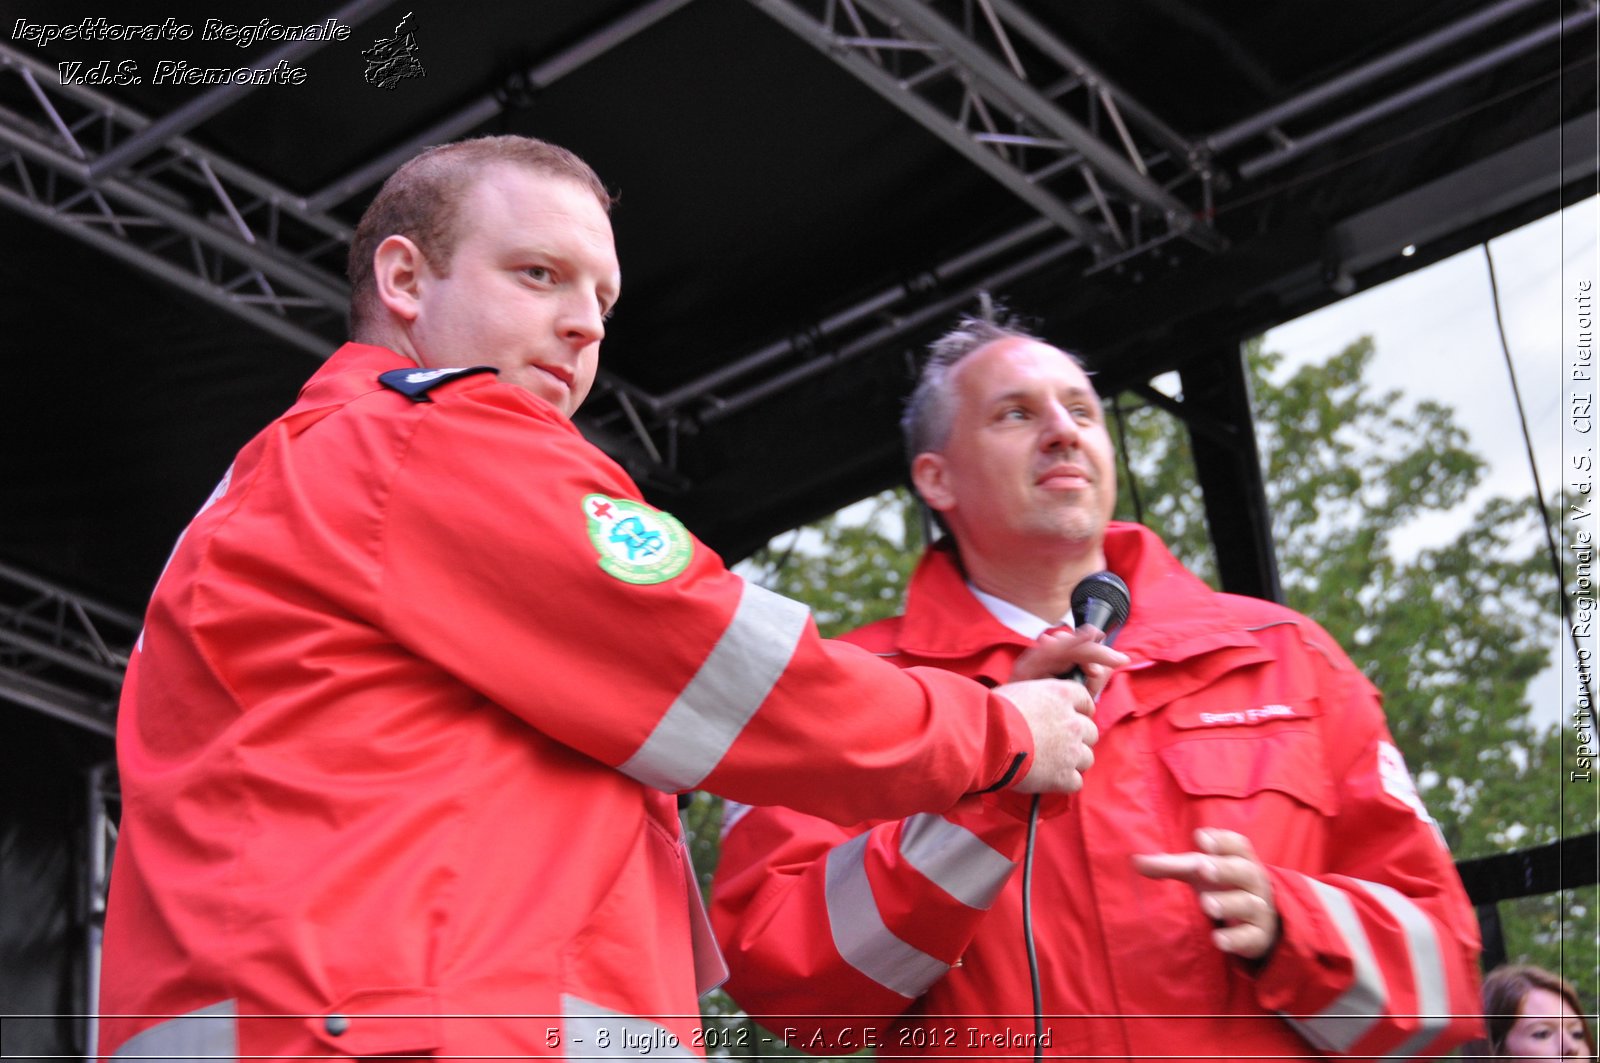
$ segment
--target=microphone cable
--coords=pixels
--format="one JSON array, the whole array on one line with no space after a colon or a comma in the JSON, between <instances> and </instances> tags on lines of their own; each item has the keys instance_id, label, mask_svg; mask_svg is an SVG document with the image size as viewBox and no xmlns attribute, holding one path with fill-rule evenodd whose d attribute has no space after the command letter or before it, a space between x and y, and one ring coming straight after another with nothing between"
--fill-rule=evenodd
<instances>
[{"instance_id":1,"label":"microphone cable","mask_svg":"<svg viewBox=\"0 0 1600 1063\"><path fill-rule=\"evenodd\" d=\"M1036 1062L1042 1060L1044 1028L1041 981L1032 922L1032 891L1035 844L1042 795L1035 793L1032 798L1028 820L1023 869L1022 900L1022 921L1031 987L1034 1022L1034 1058Z\"/></svg>"},{"instance_id":2,"label":"microphone cable","mask_svg":"<svg viewBox=\"0 0 1600 1063\"><path fill-rule=\"evenodd\" d=\"M1098 626L1105 634L1102 644L1111 647L1131 611L1131 598L1125 583L1112 572L1102 571L1084 578L1073 590L1071 602L1075 627ZM1033 927L1032 885L1037 831L1043 795L1035 793L1030 801L1022 875L1022 922L1028 966L1034 1018L1034 1063L1042 1063L1044 1046L1044 1017L1041 979ZM1083 682L1083 673L1079 667L1061 678Z\"/></svg>"}]
</instances>

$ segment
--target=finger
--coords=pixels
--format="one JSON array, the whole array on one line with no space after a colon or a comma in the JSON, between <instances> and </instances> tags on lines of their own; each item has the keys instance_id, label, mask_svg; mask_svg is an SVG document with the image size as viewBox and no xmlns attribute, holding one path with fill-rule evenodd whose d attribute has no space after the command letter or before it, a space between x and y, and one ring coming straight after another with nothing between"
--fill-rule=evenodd
<instances>
[{"instance_id":1,"label":"finger","mask_svg":"<svg viewBox=\"0 0 1600 1063\"><path fill-rule=\"evenodd\" d=\"M1096 711L1095 701L1089 690L1081 683L1077 682L1063 683L1069 707L1076 716L1082 717L1086 720L1091 719Z\"/></svg>"},{"instance_id":2,"label":"finger","mask_svg":"<svg viewBox=\"0 0 1600 1063\"><path fill-rule=\"evenodd\" d=\"M1046 631L1014 662L1011 682L1064 675L1078 668L1094 665L1115 668L1127 664L1129 660L1125 655L1097 643L1100 633L1089 627L1078 631L1063 628Z\"/></svg>"},{"instance_id":3,"label":"finger","mask_svg":"<svg viewBox=\"0 0 1600 1063\"><path fill-rule=\"evenodd\" d=\"M1100 664L1084 664L1082 668L1084 683L1092 699L1097 700L1107 684L1112 674L1112 670L1107 666Z\"/></svg>"},{"instance_id":4,"label":"finger","mask_svg":"<svg viewBox=\"0 0 1600 1063\"><path fill-rule=\"evenodd\" d=\"M1215 946L1221 951L1247 959L1257 959L1266 954L1273 940L1273 935L1269 930L1252 924L1241 924L1212 930L1212 939Z\"/></svg>"},{"instance_id":5,"label":"finger","mask_svg":"<svg viewBox=\"0 0 1600 1063\"><path fill-rule=\"evenodd\" d=\"M1253 845L1247 836L1233 831L1206 827L1195 831L1197 848L1215 856L1218 869L1218 884L1239 887L1262 896L1271 904L1273 893L1270 874L1255 852Z\"/></svg>"},{"instance_id":6,"label":"finger","mask_svg":"<svg viewBox=\"0 0 1600 1063\"><path fill-rule=\"evenodd\" d=\"M1202 910L1208 917L1225 925L1248 924L1263 927L1271 926L1274 916L1273 911L1263 898L1256 894L1243 890L1222 890L1203 893L1199 901Z\"/></svg>"},{"instance_id":7,"label":"finger","mask_svg":"<svg viewBox=\"0 0 1600 1063\"><path fill-rule=\"evenodd\" d=\"M1009 681L1014 682L1057 677L1070 671L1073 665L1069 658L1069 651L1063 647L1062 640L1047 631L1035 644L1024 651L1013 664Z\"/></svg>"},{"instance_id":8,"label":"finger","mask_svg":"<svg viewBox=\"0 0 1600 1063\"><path fill-rule=\"evenodd\" d=\"M1131 662L1131 658L1103 642L1104 634L1092 627L1086 627L1078 630L1077 634L1080 638L1079 651L1085 663L1101 664L1113 669L1125 666Z\"/></svg>"},{"instance_id":9,"label":"finger","mask_svg":"<svg viewBox=\"0 0 1600 1063\"><path fill-rule=\"evenodd\" d=\"M1242 857L1255 862L1258 859L1252 844L1247 836L1231 830L1203 826L1195 831L1196 846L1200 851L1217 855Z\"/></svg>"},{"instance_id":10,"label":"finger","mask_svg":"<svg viewBox=\"0 0 1600 1063\"><path fill-rule=\"evenodd\" d=\"M1181 881L1198 888L1207 884L1207 874L1214 874L1214 870L1208 869L1212 859L1204 853L1187 852L1183 853L1166 853L1134 854L1132 858L1136 870L1146 878Z\"/></svg>"},{"instance_id":11,"label":"finger","mask_svg":"<svg viewBox=\"0 0 1600 1063\"><path fill-rule=\"evenodd\" d=\"M1266 895L1269 879L1265 871L1257 862L1241 857L1205 855L1209 862L1206 881L1207 887L1216 890L1232 890L1237 889L1262 895Z\"/></svg>"}]
</instances>

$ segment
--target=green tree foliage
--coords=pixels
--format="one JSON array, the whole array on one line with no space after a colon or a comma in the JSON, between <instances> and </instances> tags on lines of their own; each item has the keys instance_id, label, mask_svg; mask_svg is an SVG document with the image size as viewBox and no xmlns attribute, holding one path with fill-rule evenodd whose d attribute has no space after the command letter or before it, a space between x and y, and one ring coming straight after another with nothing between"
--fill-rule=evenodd
<instances>
[{"instance_id":1,"label":"green tree foliage","mask_svg":"<svg viewBox=\"0 0 1600 1063\"><path fill-rule=\"evenodd\" d=\"M1454 512L1468 500L1487 468L1446 406L1371 390L1364 378L1375 352L1365 337L1330 358L1283 374L1281 357L1249 344L1246 355L1268 502L1287 604L1319 621L1384 693L1389 724L1433 815L1458 860L1527 847L1596 829L1594 786L1566 785L1560 728L1538 729L1529 719L1529 682L1547 666L1562 634L1557 584L1544 550L1540 513L1531 502L1490 498L1465 519ZM777 541L749 562L754 578L811 606L824 634L838 633L896 612L922 540L914 501L902 489L877 497L864 520L832 518ZM1112 403L1121 469L1118 517L1148 524L1199 575L1216 586L1216 566L1185 429L1156 407ZM1500 905L1509 956L1563 972L1593 1009L1600 987L1595 969L1597 891L1592 886ZM715 829L696 839L696 862L708 877L715 860ZM1440 545L1409 549L1404 537L1420 526ZM719 803L704 796L706 818Z\"/></svg>"},{"instance_id":2,"label":"green tree foliage","mask_svg":"<svg viewBox=\"0 0 1600 1063\"><path fill-rule=\"evenodd\" d=\"M822 635L831 637L851 631L867 623L897 614L924 543L920 506L908 490L898 489L874 497L848 519L839 513L767 545L750 560L757 580L808 605Z\"/></svg>"}]
</instances>

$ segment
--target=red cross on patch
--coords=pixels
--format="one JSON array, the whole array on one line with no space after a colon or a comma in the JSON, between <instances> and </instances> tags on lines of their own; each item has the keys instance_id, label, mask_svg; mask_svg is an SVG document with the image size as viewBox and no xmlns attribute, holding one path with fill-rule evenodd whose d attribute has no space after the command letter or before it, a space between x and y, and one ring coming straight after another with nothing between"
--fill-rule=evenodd
<instances>
[{"instance_id":1,"label":"red cross on patch","mask_svg":"<svg viewBox=\"0 0 1600 1063\"><path fill-rule=\"evenodd\" d=\"M605 518L609 516L613 507L609 502L599 501L595 501L593 510L594 514L597 518Z\"/></svg>"}]
</instances>

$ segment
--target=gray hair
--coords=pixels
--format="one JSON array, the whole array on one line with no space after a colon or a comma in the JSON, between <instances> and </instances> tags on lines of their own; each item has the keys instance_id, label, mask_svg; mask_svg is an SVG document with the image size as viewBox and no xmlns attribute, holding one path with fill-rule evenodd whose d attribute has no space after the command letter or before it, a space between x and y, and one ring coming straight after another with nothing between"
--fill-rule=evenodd
<instances>
[{"instance_id":1,"label":"gray hair","mask_svg":"<svg viewBox=\"0 0 1600 1063\"><path fill-rule=\"evenodd\" d=\"M965 316L951 329L930 344L929 353L900 421L908 463L921 453L942 450L949 440L955 412L955 397L949 378L960 360L992 343L1009 338L1045 342L1024 328L1020 319L985 299L982 316ZM1064 351L1080 367L1085 368L1080 357Z\"/></svg>"}]
</instances>

